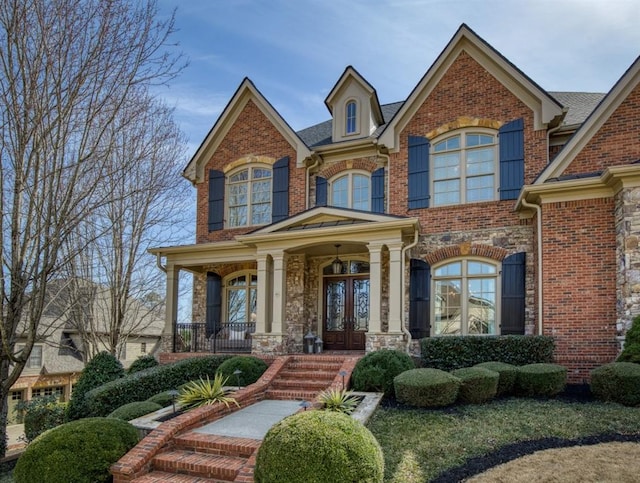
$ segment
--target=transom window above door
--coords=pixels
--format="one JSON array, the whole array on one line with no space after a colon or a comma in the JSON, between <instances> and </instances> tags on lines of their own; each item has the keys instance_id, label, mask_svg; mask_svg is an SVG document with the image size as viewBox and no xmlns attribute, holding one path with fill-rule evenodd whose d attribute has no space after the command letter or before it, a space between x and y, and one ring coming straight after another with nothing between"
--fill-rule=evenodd
<instances>
[{"instance_id":1,"label":"transom window above door","mask_svg":"<svg viewBox=\"0 0 640 483\"><path fill-rule=\"evenodd\" d=\"M227 223L229 227L235 227L267 224L271 223L272 179L272 170L265 167L254 167L235 172L227 177Z\"/></svg>"},{"instance_id":2,"label":"transom window above door","mask_svg":"<svg viewBox=\"0 0 640 483\"><path fill-rule=\"evenodd\" d=\"M497 200L498 173L496 136L491 133L471 132L462 132L441 140L436 140L432 146L432 181L433 205L437 206Z\"/></svg>"},{"instance_id":3,"label":"transom window above door","mask_svg":"<svg viewBox=\"0 0 640 483\"><path fill-rule=\"evenodd\" d=\"M365 211L369 211L371 204L371 190L370 192L371 179L369 174L359 173L348 173L335 178L330 181L330 204L335 207L348 208Z\"/></svg>"}]
</instances>

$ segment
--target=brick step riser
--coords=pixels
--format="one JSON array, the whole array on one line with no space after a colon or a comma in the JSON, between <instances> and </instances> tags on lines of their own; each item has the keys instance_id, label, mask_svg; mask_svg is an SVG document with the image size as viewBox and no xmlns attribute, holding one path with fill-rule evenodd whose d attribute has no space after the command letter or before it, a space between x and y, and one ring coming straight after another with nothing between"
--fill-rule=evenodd
<instances>
[{"instance_id":1,"label":"brick step riser","mask_svg":"<svg viewBox=\"0 0 640 483\"><path fill-rule=\"evenodd\" d=\"M323 371L294 370L291 369L286 369L279 374L278 377L284 379L311 380L326 380L330 381L334 379L336 374L335 372Z\"/></svg>"},{"instance_id":2,"label":"brick step riser","mask_svg":"<svg viewBox=\"0 0 640 483\"><path fill-rule=\"evenodd\" d=\"M169 453L163 453L155 457L152 462L152 466L153 470L169 473L176 473L185 474L196 477L216 479L226 481L233 481L238 474L242 466L247 461L242 459L215 455L207 455L203 453L184 452L178 451L169 452L172 457L178 456L179 460L167 459Z\"/></svg>"},{"instance_id":3,"label":"brick step riser","mask_svg":"<svg viewBox=\"0 0 640 483\"><path fill-rule=\"evenodd\" d=\"M182 440L174 439L174 446L175 450L190 451L197 453L237 458L249 458L253 454L254 450L233 449L211 448L204 446L200 446L186 440Z\"/></svg>"},{"instance_id":4,"label":"brick step riser","mask_svg":"<svg viewBox=\"0 0 640 483\"><path fill-rule=\"evenodd\" d=\"M326 381L309 381L285 380L274 380L270 386L270 389L274 389L295 390L308 392L311 391L321 391L326 389L330 384Z\"/></svg>"},{"instance_id":5,"label":"brick step riser","mask_svg":"<svg viewBox=\"0 0 640 483\"><path fill-rule=\"evenodd\" d=\"M284 400L298 400L302 401L305 400L309 402L314 402L319 392L317 391L302 391L280 390L268 390L266 394L267 399Z\"/></svg>"},{"instance_id":6,"label":"brick step riser","mask_svg":"<svg viewBox=\"0 0 640 483\"><path fill-rule=\"evenodd\" d=\"M183 474L173 474L164 472L154 471L131 481L131 483L229 483L228 480L222 480L210 478L205 478L198 476L194 476Z\"/></svg>"},{"instance_id":7,"label":"brick step riser","mask_svg":"<svg viewBox=\"0 0 640 483\"><path fill-rule=\"evenodd\" d=\"M337 374L342 366L342 364L327 364L308 362L303 362L293 363L294 362L287 364L284 370L300 370L314 372L312 371L329 372Z\"/></svg>"}]
</instances>

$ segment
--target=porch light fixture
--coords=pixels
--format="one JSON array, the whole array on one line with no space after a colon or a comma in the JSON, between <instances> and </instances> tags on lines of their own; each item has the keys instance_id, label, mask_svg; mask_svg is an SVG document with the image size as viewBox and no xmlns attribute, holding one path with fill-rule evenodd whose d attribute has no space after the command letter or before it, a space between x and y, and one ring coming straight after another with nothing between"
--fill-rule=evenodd
<instances>
[{"instance_id":1,"label":"porch light fixture","mask_svg":"<svg viewBox=\"0 0 640 483\"><path fill-rule=\"evenodd\" d=\"M339 259L338 252L339 248L341 245L340 244L336 244L335 246L336 250L336 257L333 261L332 264L332 268L333 274L337 275L342 273L343 266L343 262Z\"/></svg>"}]
</instances>

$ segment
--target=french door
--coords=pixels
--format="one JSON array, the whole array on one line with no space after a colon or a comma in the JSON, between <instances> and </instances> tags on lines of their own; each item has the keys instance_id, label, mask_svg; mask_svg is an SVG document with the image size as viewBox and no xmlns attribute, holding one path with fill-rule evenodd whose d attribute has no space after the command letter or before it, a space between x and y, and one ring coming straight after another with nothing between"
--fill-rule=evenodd
<instances>
[{"instance_id":1,"label":"french door","mask_svg":"<svg viewBox=\"0 0 640 483\"><path fill-rule=\"evenodd\" d=\"M365 335L368 330L369 314L369 276L342 276L324 277L324 325L323 332L324 348L328 350L365 350Z\"/></svg>"}]
</instances>

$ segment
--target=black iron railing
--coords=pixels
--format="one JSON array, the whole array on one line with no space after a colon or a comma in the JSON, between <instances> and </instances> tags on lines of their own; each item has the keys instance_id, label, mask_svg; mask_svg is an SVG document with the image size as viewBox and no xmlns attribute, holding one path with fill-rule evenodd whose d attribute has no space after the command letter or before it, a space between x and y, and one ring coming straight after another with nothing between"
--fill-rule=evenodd
<instances>
[{"instance_id":1,"label":"black iron railing","mask_svg":"<svg viewBox=\"0 0 640 483\"><path fill-rule=\"evenodd\" d=\"M250 353L252 344L251 335L255 330L255 322L240 323L238 322L217 323L215 327L209 327L204 323L177 323L175 327L173 349L174 352L209 352L213 353L224 352L229 352Z\"/></svg>"}]
</instances>

